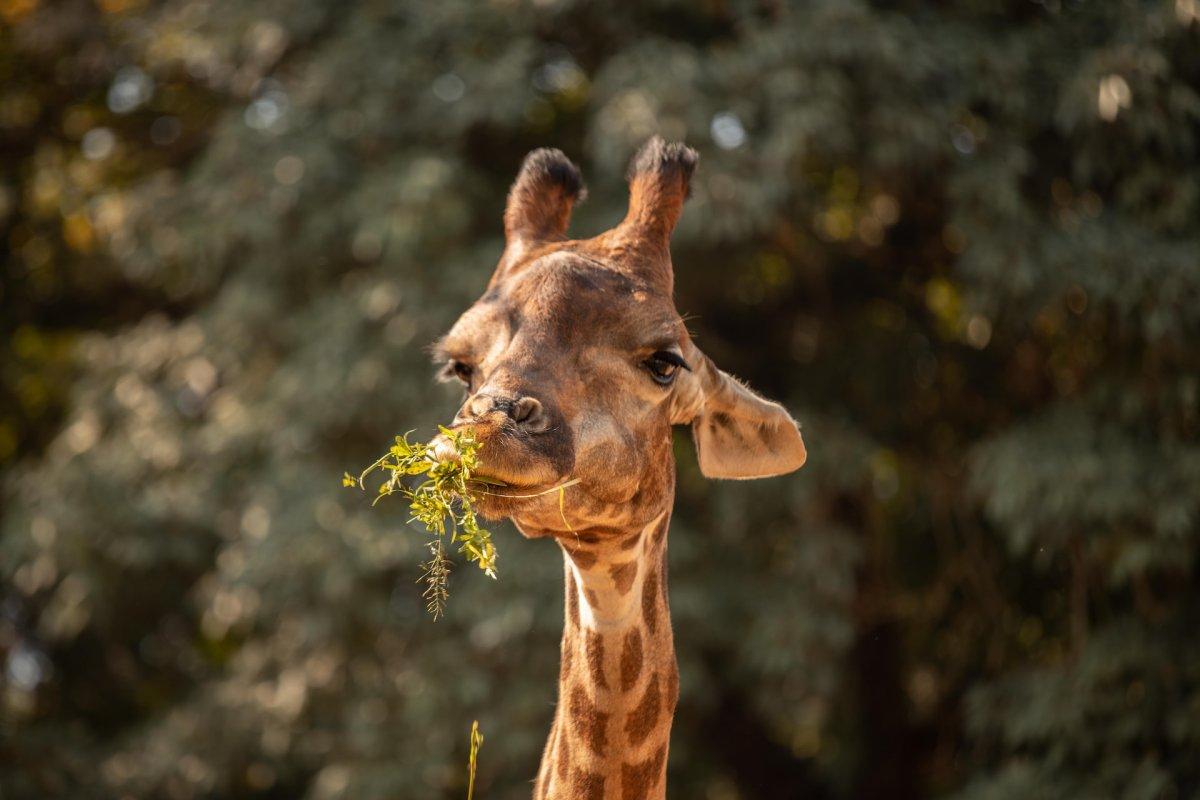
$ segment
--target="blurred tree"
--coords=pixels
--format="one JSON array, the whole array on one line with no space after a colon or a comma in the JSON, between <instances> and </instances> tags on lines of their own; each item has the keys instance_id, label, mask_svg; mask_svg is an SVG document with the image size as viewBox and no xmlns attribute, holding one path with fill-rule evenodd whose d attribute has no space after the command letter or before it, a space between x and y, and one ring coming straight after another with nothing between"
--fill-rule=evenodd
<instances>
[{"instance_id":1,"label":"blurred tree","mask_svg":"<svg viewBox=\"0 0 1200 800\"><path fill-rule=\"evenodd\" d=\"M423 349L481 289L500 249L503 192L527 149L556 145L581 160L593 189L572 230L590 236L621 217L624 160L651 133L689 140L704 156L676 242L679 303L712 356L797 411L814 458L801 474L777 481L723 486L703 481L681 436L678 520L672 531L672 602L684 685L671 759L673 797L1174 798L1200 793L1200 657L1189 634L1200 622L1195 566L1200 517L1200 3L961 3L950 9L915 3L399 3L10 0L0 3L0 235L0 464L3 468L0 791L6 797L458 797L465 791L467 730L477 716L488 739L479 764L478 797L527 797L551 710L562 606L555 548L500 531L501 581L457 573L446 621L425 620L414 581L422 537L405 535L402 509L369 513L337 481L396 432L446 419L455 399L429 384Z\"/></svg>"}]
</instances>

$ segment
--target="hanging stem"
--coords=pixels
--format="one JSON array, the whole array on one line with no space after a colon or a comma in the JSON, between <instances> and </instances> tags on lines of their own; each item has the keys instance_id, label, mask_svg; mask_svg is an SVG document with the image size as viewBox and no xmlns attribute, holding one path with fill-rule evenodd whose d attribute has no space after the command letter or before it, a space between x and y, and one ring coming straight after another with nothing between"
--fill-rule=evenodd
<instances>
[{"instance_id":1,"label":"hanging stem","mask_svg":"<svg viewBox=\"0 0 1200 800\"><path fill-rule=\"evenodd\" d=\"M470 737L469 768L469 779L467 800L473 800L477 761L478 752L483 742L484 738L479 729L479 724L476 719L472 725Z\"/></svg>"}]
</instances>

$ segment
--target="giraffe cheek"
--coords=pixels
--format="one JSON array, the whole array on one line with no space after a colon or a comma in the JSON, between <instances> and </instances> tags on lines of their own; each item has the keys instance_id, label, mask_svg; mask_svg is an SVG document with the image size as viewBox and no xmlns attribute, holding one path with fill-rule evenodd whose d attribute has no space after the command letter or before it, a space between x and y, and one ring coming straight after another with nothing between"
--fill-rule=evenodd
<instances>
[{"instance_id":1,"label":"giraffe cheek","mask_svg":"<svg viewBox=\"0 0 1200 800\"><path fill-rule=\"evenodd\" d=\"M628 502L637 492L641 472L640 465L629 451L617 444L605 442L594 446L585 452L576 464L575 476L584 477L588 482L589 488L597 500L605 503L618 504Z\"/></svg>"}]
</instances>

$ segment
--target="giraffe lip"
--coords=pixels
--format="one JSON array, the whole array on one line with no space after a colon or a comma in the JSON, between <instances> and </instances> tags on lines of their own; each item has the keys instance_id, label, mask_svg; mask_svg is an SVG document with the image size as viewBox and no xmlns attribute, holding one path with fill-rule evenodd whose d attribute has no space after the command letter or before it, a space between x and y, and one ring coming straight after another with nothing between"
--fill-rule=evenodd
<instances>
[{"instance_id":1,"label":"giraffe lip","mask_svg":"<svg viewBox=\"0 0 1200 800\"><path fill-rule=\"evenodd\" d=\"M540 488L540 484L520 480L514 476L502 473L497 470L488 470L484 464L480 464L467 482L484 493L494 496L505 497L510 493L517 492L523 493Z\"/></svg>"},{"instance_id":2,"label":"giraffe lip","mask_svg":"<svg viewBox=\"0 0 1200 800\"><path fill-rule=\"evenodd\" d=\"M503 488L507 488L513 486L512 482L505 481L488 475L481 476L477 473L467 480L467 484L481 484L488 486Z\"/></svg>"},{"instance_id":3,"label":"giraffe lip","mask_svg":"<svg viewBox=\"0 0 1200 800\"><path fill-rule=\"evenodd\" d=\"M506 514L529 505L538 503L549 497L557 503L557 489L574 486L581 481L576 480L530 483L519 483L508 481L501 485L479 482L474 485L474 499L486 516L496 513Z\"/></svg>"},{"instance_id":4,"label":"giraffe lip","mask_svg":"<svg viewBox=\"0 0 1200 800\"><path fill-rule=\"evenodd\" d=\"M541 484L522 483L489 475L481 476L474 475L467 483L476 484L483 494L494 497L510 499L524 499L527 493L536 492L544 488Z\"/></svg>"},{"instance_id":5,"label":"giraffe lip","mask_svg":"<svg viewBox=\"0 0 1200 800\"><path fill-rule=\"evenodd\" d=\"M537 464L531 469L525 470L521 469L522 464L508 464L499 459L490 462L484 455L480 460L471 474L470 482L475 482L490 493L495 489L501 490L493 493L499 496L525 494L542 490L547 490L557 484L561 479L553 473L539 468Z\"/></svg>"},{"instance_id":6,"label":"giraffe lip","mask_svg":"<svg viewBox=\"0 0 1200 800\"><path fill-rule=\"evenodd\" d=\"M490 476L477 477L473 476L467 483L476 495L485 498L495 498L510 499L510 494L517 493L523 493L529 490L527 486L510 481L500 479Z\"/></svg>"},{"instance_id":7,"label":"giraffe lip","mask_svg":"<svg viewBox=\"0 0 1200 800\"><path fill-rule=\"evenodd\" d=\"M518 442L516 447L504 437L481 434L477 423L470 426L456 424L449 429L455 431L470 428L474 430L480 442L485 448L497 439L503 439L501 448L494 453L488 448L481 454L467 482L487 491L495 487L510 492L523 493L554 486L555 470L547 469L536 454L525 452ZM459 460L459 454L446 434L440 434L431 441L434 459L442 462Z\"/></svg>"},{"instance_id":8,"label":"giraffe lip","mask_svg":"<svg viewBox=\"0 0 1200 800\"><path fill-rule=\"evenodd\" d=\"M510 517L521 509L527 508L530 504L539 502L537 495L541 492L537 484L519 484L509 481L499 486L492 483L477 482L472 479L470 487L472 491L472 499L480 516L491 521ZM487 476L490 480L493 476Z\"/></svg>"}]
</instances>

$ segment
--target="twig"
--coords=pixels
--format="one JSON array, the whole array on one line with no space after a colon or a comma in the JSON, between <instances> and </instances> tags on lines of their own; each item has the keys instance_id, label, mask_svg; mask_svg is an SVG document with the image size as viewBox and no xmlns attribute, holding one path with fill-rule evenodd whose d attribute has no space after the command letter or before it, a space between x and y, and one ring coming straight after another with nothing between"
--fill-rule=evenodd
<instances>
[{"instance_id":1,"label":"twig","mask_svg":"<svg viewBox=\"0 0 1200 800\"><path fill-rule=\"evenodd\" d=\"M478 720L474 720L472 726L470 737L469 768L469 779L467 800L473 800L477 761L478 752L484 740L483 736L479 729Z\"/></svg>"}]
</instances>

